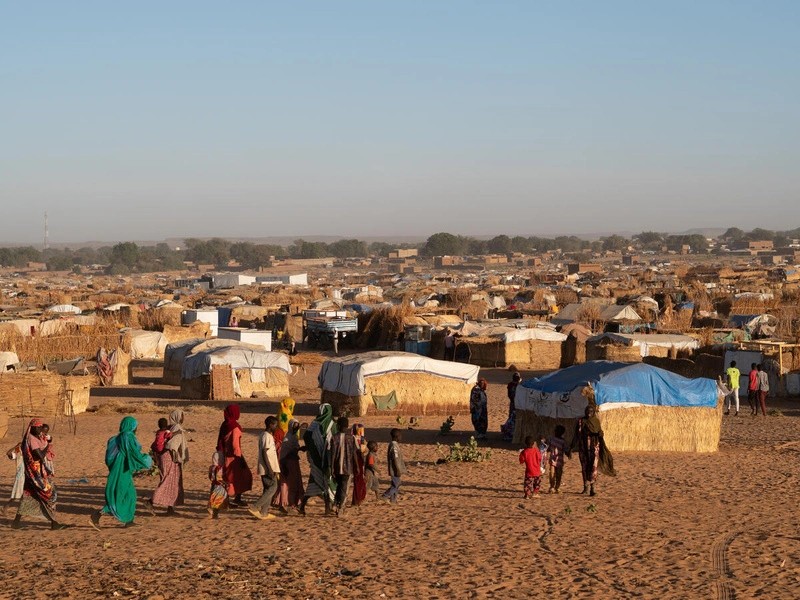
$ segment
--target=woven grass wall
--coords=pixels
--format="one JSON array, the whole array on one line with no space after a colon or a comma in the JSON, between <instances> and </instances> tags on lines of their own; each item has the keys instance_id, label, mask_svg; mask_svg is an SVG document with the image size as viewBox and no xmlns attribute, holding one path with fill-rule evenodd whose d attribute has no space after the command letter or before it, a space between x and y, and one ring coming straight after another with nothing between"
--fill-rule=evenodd
<instances>
[{"instance_id":1,"label":"woven grass wall","mask_svg":"<svg viewBox=\"0 0 800 600\"><path fill-rule=\"evenodd\" d=\"M505 368L512 365L530 370L539 371L554 370L560 368L562 357L562 342L538 340L529 340L507 343L497 338L481 337L461 338L458 343L467 345L470 349L470 364L486 367L498 367Z\"/></svg>"},{"instance_id":2,"label":"woven grass wall","mask_svg":"<svg viewBox=\"0 0 800 600\"><path fill-rule=\"evenodd\" d=\"M392 415L456 415L469 413L469 398L472 385L463 382L425 373L392 373L366 378L366 395L351 397L336 392L322 391L322 401L330 403L333 407L335 414L347 414L351 416L363 416L369 414ZM393 391L397 394L398 406L392 410L378 411L375 406L372 395L385 396Z\"/></svg>"},{"instance_id":3,"label":"woven grass wall","mask_svg":"<svg viewBox=\"0 0 800 600\"><path fill-rule=\"evenodd\" d=\"M622 362L641 362L642 358L638 347L618 345L619 344L603 344L592 342L587 342L586 347L586 361L602 360L606 360Z\"/></svg>"},{"instance_id":4,"label":"woven grass wall","mask_svg":"<svg viewBox=\"0 0 800 600\"><path fill-rule=\"evenodd\" d=\"M722 411L721 402L714 408L646 406L599 411L606 443L611 451L717 452L719 445ZM517 411L514 443L521 444L526 436L547 437L553 434L556 425L561 424L566 428L565 437L568 443L572 442L576 420L541 417L532 411Z\"/></svg>"},{"instance_id":5,"label":"woven grass wall","mask_svg":"<svg viewBox=\"0 0 800 600\"><path fill-rule=\"evenodd\" d=\"M163 334L166 339L168 344L180 342L186 340L198 338L206 339L211 336L210 324L200 321L196 321L190 325L184 326L176 326L168 324L164 324Z\"/></svg>"},{"instance_id":6,"label":"woven grass wall","mask_svg":"<svg viewBox=\"0 0 800 600\"><path fill-rule=\"evenodd\" d=\"M563 368L577 364L581 364L586 362L586 343L573 336L569 336L562 344L562 354L560 368Z\"/></svg>"},{"instance_id":7,"label":"woven grass wall","mask_svg":"<svg viewBox=\"0 0 800 600\"><path fill-rule=\"evenodd\" d=\"M52 419L68 414L67 391L71 389L73 408L76 414L84 412L88 406L90 387L96 383L96 376L85 376L65 377L45 371L9 373L0 375L0 410L12 416L31 417L35 416Z\"/></svg>"},{"instance_id":8,"label":"woven grass wall","mask_svg":"<svg viewBox=\"0 0 800 600\"><path fill-rule=\"evenodd\" d=\"M118 386L129 385L131 382L131 369L130 365L131 361L131 355L121 349L118 349L116 354L117 358L117 362L111 383L112 386Z\"/></svg>"},{"instance_id":9,"label":"woven grass wall","mask_svg":"<svg viewBox=\"0 0 800 600\"><path fill-rule=\"evenodd\" d=\"M466 345L470 351L470 364L486 367L502 367L506 366L507 358L506 360L505 344L500 340L496 338L484 337L471 337L467 338L459 338L457 342L457 346Z\"/></svg>"},{"instance_id":10,"label":"woven grass wall","mask_svg":"<svg viewBox=\"0 0 800 600\"><path fill-rule=\"evenodd\" d=\"M606 443L611 450L628 451L714 452L718 451L722 416L721 402L715 408L647 406L600 411L599 416L603 427Z\"/></svg>"},{"instance_id":11,"label":"woven grass wall","mask_svg":"<svg viewBox=\"0 0 800 600\"><path fill-rule=\"evenodd\" d=\"M290 395L289 390L288 375L284 370L272 368L264 370L265 376L263 382L253 382L251 379L251 371L247 369L243 369L236 372L237 377L241 391L242 398L249 398L255 393L261 396L286 398Z\"/></svg>"},{"instance_id":12,"label":"woven grass wall","mask_svg":"<svg viewBox=\"0 0 800 600\"><path fill-rule=\"evenodd\" d=\"M54 361L69 360L79 357L90 358L94 357L100 348L113 349L119 347L125 347L126 343L115 327L110 327L102 324L97 326L88 326L76 328L70 333L62 335L44 336L24 336L15 331L7 329L0 333L0 351L9 351L16 352L21 362L32 362L38 365L42 366Z\"/></svg>"},{"instance_id":13,"label":"woven grass wall","mask_svg":"<svg viewBox=\"0 0 800 600\"><path fill-rule=\"evenodd\" d=\"M139 322L142 329L163 332L165 326L170 325L176 327L181 327L181 315L184 309L182 307L174 305L169 305L159 308L152 308L139 313Z\"/></svg>"}]
</instances>

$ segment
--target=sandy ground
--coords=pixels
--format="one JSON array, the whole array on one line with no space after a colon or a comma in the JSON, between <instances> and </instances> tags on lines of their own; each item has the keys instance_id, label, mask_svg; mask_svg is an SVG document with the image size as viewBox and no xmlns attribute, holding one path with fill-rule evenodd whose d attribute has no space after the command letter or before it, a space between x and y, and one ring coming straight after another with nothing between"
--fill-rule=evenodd
<instances>
[{"instance_id":1,"label":"sandy ground","mask_svg":"<svg viewBox=\"0 0 800 600\"><path fill-rule=\"evenodd\" d=\"M582 497L577 458L567 462L563 494L522 501L522 473L515 448L502 443L497 432L507 410L504 385L509 373L489 370L491 459L486 463L436 465L438 443L468 440L469 416L458 416L453 435L438 436L441 417L425 417L417 430L405 432L404 453L410 471L404 479L402 501L394 507L373 500L340 518L324 517L321 502L310 504L307 517L294 516L259 522L242 509L225 512L217 522L206 519L207 470L222 412L203 409L186 415L192 432L191 460L186 470L187 504L176 517L136 515L141 527L127 530L107 518L100 533L89 527L88 514L103 503L105 442L116 432L121 415L89 414L78 416L76 436L69 433L66 420L55 424L60 518L75 527L55 533L32 521L20 532L8 528L12 512L0 521L0 598L78 597L229 598L409 598L528 597L544 593L556 598L796 598L800 592L800 532L797 525L800 475L800 409L787 402L772 404L781 410L782 416L725 418L721 451L713 455L617 453L618 478L601 478L597 498ZM175 388L144 384L134 388L98 390L97 404L119 396L132 403L146 400L174 406ZM256 439L265 415L276 412L277 403L243 403L244 449L251 465L255 463ZM310 420L316 409L315 367L292 379L300 420ZM380 442L381 473L385 473L385 450L394 418L363 418L369 437ZM159 413L138 413L140 442L149 447ZM12 482L13 462L0 461L0 494L7 499ZM156 485L155 478L138 479L140 497L145 499ZM15 419L4 442L7 447L20 435L23 421Z\"/></svg>"}]
</instances>

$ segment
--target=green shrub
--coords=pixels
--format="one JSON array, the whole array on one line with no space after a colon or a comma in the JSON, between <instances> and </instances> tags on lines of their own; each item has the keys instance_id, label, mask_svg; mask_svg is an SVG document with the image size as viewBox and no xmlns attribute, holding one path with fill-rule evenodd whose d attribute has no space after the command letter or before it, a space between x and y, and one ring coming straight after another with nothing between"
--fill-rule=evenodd
<instances>
[{"instance_id":1,"label":"green shrub","mask_svg":"<svg viewBox=\"0 0 800 600\"><path fill-rule=\"evenodd\" d=\"M478 448L478 444L474 437L470 437L469 443L462 446L459 442L452 445L445 445L437 443L437 450L443 457L445 462L481 462L485 460L489 460L491 456L491 450L482 451Z\"/></svg>"}]
</instances>

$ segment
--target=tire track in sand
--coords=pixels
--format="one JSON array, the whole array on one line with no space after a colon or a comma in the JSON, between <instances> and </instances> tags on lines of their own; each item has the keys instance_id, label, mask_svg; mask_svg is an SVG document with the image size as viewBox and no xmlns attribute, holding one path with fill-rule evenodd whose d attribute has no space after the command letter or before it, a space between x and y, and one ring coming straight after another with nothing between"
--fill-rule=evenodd
<instances>
[{"instance_id":1,"label":"tire track in sand","mask_svg":"<svg viewBox=\"0 0 800 600\"><path fill-rule=\"evenodd\" d=\"M736 537L737 533L732 533L723 536L715 541L711 548L713 569L717 577L715 584L716 590L716 598L719 600L736 600L736 595L735 590L729 580L732 574L730 567L728 556L728 549L732 541Z\"/></svg>"}]
</instances>

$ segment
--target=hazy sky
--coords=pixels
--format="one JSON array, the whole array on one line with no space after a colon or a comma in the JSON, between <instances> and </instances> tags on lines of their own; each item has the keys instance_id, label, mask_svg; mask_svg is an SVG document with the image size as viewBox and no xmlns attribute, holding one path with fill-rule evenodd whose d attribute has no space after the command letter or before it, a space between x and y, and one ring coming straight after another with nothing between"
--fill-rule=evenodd
<instances>
[{"instance_id":1,"label":"hazy sky","mask_svg":"<svg viewBox=\"0 0 800 600\"><path fill-rule=\"evenodd\" d=\"M800 2L467 2L424 1L216 2L59 2L6 2L0 12L0 243L41 241L43 211L50 212L51 241L158 239L182 236L352 235L425 235L443 230L467 234L547 234L652 229L664 231L731 226L785 229L800 226Z\"/></svg>"}]
</instances>

